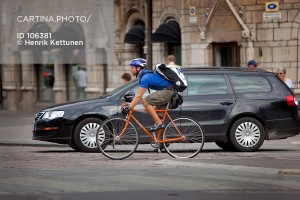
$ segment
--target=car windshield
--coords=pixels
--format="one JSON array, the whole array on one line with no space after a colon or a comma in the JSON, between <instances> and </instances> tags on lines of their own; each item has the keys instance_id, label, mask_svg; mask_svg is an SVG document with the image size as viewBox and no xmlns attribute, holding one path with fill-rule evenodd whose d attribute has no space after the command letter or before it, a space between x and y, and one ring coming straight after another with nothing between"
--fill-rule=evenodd
<instances>
[{"instance_id":1,"label":"car windshield","mask_svg":"<svg viewBox=\"0 0 300 200\"><path fill-rule=\"evenodd\" d=\"M115 89L110 92L109 92L102 97L112 96L118 93L128 87L128 88L132 86L132 84L138 80L138 79L131 81Z\"/></svg>"}]
</instances>

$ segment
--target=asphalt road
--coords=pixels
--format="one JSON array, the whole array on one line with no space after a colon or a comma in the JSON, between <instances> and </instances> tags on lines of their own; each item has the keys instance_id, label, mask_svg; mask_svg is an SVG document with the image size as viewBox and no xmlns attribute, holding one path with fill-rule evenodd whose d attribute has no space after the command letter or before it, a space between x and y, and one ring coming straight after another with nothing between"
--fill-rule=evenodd
<instances>
[{"instance_id":1,"label":"asphalt road","mask_svg":"<svg viewBox=\"0 0 300 200\"><path fill-rule=\"evenodd\" d=\"M34 117L34 113L20 113L5 111L0 111L0 199L44 199L49 200L72 199L103 199L107 200L120 198L125 199L216 199L284 199L288 200L299 199L300 195L300 135L283 140L266 141L259 151L251 153L227 152L222 150L213 143L205 143L203 151L196 158L180 160L173 159L166 153L158 154L154 152L150 145L140 145L137 152L130 158L120 161L112 161L97 153L84 153L76 152L66 145L59 145L31 140L31 123Z\"/></svg>"},{"instance_id":2,"label":"asphalt road","mask_svg":"<svg viewBox=\"0 0 300 200\"><path fill-rule=\"evenodd\" d=\"M126 199L217 199L283 199L294 200L299 199L300 177L299 169L300 163L300 147L285 143L274 148L272 144L266 144L262 150L252 153L225 152L219 149L206 149L193 159L171 159L167 153L158 154L146 146L142 146L133 156L125 160L117 161L110 160L99 153L82 153L76 152L66 146L4 145L0 145L0 199L49 199L53 200L68 199L115 199L119 198Z\"/></svg>"}]
</instances>

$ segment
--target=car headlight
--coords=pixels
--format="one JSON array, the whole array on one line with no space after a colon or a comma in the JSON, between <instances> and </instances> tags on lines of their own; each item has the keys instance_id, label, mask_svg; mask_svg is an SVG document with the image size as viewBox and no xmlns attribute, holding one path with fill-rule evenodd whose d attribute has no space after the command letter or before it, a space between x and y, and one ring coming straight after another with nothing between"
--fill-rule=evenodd
<instances>
[{"instance_id":1,"label":"car headlight","mask_svg":"<svg viewBox=\"0 0 300 200\"><path fill-rule=\"evenodd\" d=\"M50 111L46 112L43 116L42 119L52 119L60 117L63 117L64 113L64 111Z\"/></svg>"}]
</instances>

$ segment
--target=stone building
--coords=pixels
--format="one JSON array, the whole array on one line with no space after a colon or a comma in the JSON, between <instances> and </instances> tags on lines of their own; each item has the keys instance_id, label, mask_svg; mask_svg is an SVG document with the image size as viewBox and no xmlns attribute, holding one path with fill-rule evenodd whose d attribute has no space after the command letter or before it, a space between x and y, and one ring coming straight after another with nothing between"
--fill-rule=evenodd
<instances>
[{"instance_id":1,"label":"stone building","mask_svg":"<svg viewBox=\"0 0 300 200\"><path fill-rule=\"evenodd\" d=\"M296 87L295 91L299 94L300 68L300 30L300 0L277 0L279 10L275 12L266 12L266 3L270 0L130 0L116 0L112 1L98 0L38 0L27 0L26 2L17 0L2 0L0 4L1 14L1 58L3 97L1 109L35 111L46 104L53 104L76 100L76 90L74 78L78 65L85 65L87 76L86 98L92 98L103 94L108 90L122 84L120 77L122 73L128 71L128 64L130 60L136 57L150 58L152 64L163 62L168 54L175 54L176 62L184 67L203 66L245 66L248 60L253 59L260 63L259 68L274 71L280 66L286 67L288 76ZM62 44L56 45L31 45L18 44L20 37L17 33L33 35L37 33L51 33L56 40L66 40L83 41L83 44L66 47ZM30 20L29 16L42 16L46 17L69 16L82 16L79 21L72 19L47 22L48 19ZM84 21L90 17L90 22Z\"/></svg>"},{"instance_id":2,"label":"stone building","mask_svg":"<svg viewBox=\"0 0 300 200\"><path fill-rule=\"evenodd\" d=\"M116 57L114 53L114 2L102 0L90 0L86 1L78 0L29 0L25 1L13 0L2 0L0 3L1 15L1 57L3 100L1 105L1 109L16 110L34 111L46 106L76 100L76 72L79 65L81 65L85 68L87 76L87 85L85 89L86 98L92 98L97 97L105 93L106 88L111 87L117 87L121 82L120 77L122 72L116 73L110 73L112 67L114 71L119 71Z\"/></svg>"},{"instance_id":3,"label":"stone building","mask_svg":"<svg viewBox=\"0 0 300 200\"><path fill-rule=\"evenodd\" d=\"M300 70L299 66L300 62L300 26L300 1L296 0L283 0L277 1L279 10L270 14L272 10L266 10L266 0L189 0L185 1L173 0L152 0L152 35L150 39L152 40L153 63L164 62L167 55L171 53L176 55L177 59L177 63L185 67L200 66L246 66L247 62L253 59L260 63L259 68L275 72L279 66L283 66L287 68L287 76L292 79L294 86L299 87L298 84L300 80ZM116 38L115 52L118 56L120 63L125 66L132 57L143 57L147 53L148 43L148 28L149 20L147 15L148 11L149 1L145 0L115 0L115 16ZM270 17L263 17L267 11Z\"/></svg>"}]
</instances>

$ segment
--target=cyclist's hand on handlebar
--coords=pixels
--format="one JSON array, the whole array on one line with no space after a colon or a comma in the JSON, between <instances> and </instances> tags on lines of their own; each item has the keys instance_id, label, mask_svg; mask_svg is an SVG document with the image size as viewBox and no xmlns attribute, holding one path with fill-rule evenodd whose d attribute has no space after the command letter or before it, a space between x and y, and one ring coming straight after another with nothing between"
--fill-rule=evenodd
<instances>
[{"instance_id":1,"label":"cyclist's hand on handlebar","mask_svg":"<svg viewBox=\"0 0 300 200\"><path fill-rule=\"evenodd\" d=\"M121 110L122 114L126 115L129 114L130 110L131 110L129 104L128 104L123 105L122 103Z\"/></svg>"},{"instance_id":2,"label":"cyclist's hand on handlebar","mask_svg":"<svg viewBox=\"0 0 300 200\"><path fill-rule=\"evenodd\" d=\"M121 106L121 110L126 106L130 105L129 104L128 102L124 102Z\"/></svg>"},{"instance_id":3,"label":"cyclist's hand on handlebar","mask_svg":"<svg viewBox=\"0 0 300 200\"><path fill-rule=\"evenodd\" d=\"M125 102L121 105L121 111L124 111L124 109L131 110L130 103L126 102Z\"/></svg>"}]
</instances>

